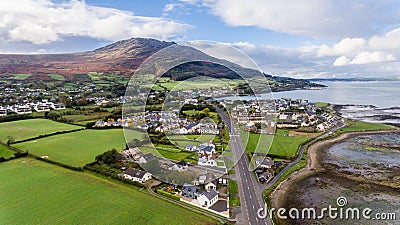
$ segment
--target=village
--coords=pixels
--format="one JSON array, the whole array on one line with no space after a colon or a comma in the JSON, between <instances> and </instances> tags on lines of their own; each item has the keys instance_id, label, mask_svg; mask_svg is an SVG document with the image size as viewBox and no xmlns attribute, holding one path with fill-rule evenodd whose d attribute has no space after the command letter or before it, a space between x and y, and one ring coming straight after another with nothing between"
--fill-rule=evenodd
<instances>
[{"instance_id":1,"label":"village","mask_svg":"<svg viewBox=\"0 0 400 225\"><path fill-rule=\"evenodd\" d=\"M131 181L146 184L162 175L171 173L175 176L182 176L189 179L182 180L180 186L163 183L156 187L156 192L205 209L228 218L233 203L232 199L239 198L234 194L228 192L234 188L236 181L232 180L232 175L228 175L227 160L233 160L222 153L227 150L220 143L218 148L212 137L221 135L225 126L215 111L214 105L229 109L233 120L245 131L258 134L274 135L276 129L296 129L311 132L320 132L328 130L337 123L337 118L304 99L249 100L245 101L226 100L220 97L237 94L232 88L192 90L179 90L172 92L165 90L158 90L138 89L137 95L126 96L116 93L111 94L109 89L91 85L72 90L65 90L59 87L52 91L24 87L4 88L5 96L0 107L0 116L6 116L10 114L27 115L36 112L62 111L72 107L79 110L81 106L91 105L98 107L119 107L126 102L140 102L144 93L149 92L150 106L156 105L168 98L174 102L182 102L185 110L170 106L169 111L164 111L159 108L151 108L142 113L108 117L93 122L92 127L97 129L110 128L120 128L135 129L155 135L166 135L170 137L184 137L190 135L207 135L211 137L209 141L190 143L176 147L181 151L195 154L194 160L173 160L156 153L156 151L142 151L141 146L128 148L119 152L119 160L124 164L119 170L118 176ZM254 172L261 184L268 183L280 169L286 166L291 160L277 160L270 155L255 153L251 155L255 164ZM154 173L145 166L156 162L160 170ZM54 92L62 93L62 97L54 98Z\"/></svg>"}]
</instances>

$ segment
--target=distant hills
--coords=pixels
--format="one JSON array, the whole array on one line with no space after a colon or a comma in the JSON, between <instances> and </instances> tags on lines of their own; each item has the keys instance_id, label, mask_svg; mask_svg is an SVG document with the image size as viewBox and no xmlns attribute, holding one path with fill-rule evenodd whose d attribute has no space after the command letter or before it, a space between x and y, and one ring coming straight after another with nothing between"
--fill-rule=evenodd
<instances>
[{"instance_id":1,"label":"distant hills","mask_svg":"<svg viewBox=\"0 0 400 225\"><path fill-rule=\"evenodd\" d=\"M217 59L191 47L179 45L174 42L168 42L145 38L131 38L133 39L123 40L92 51L63 54L54 54L20 55L12 54L0 55L0 77L4 78L16 74L31 74L27 81L41 80L45 81L54 79L48 74L58 74L65 77L69 81L73 81L77 78L79 74L86 74L90 72L95 72L112 73L117 71L129 78L145 60L155 53L164 48L171 46L175 49L174 54L163 57L153 68L145 68L153 74L160 75L160 71L164 72L164 76L170 77L174 80L184 80L192 77L201 76L209 76L217 78L239 78L236 72L249 77L260 75L259 71L243 67L225 60ZM320 86L306 80L288 78L284 77L274 77L264 74L267 77L273 81L284 82L286 86L291 83L295 83L296 88L315 86ZM185 63L174 68L168 71L163 71L164 67L171 63L175 63L181 56L199 59L195 62ZM220 62L228 67L219 65L219 63L211 63L207 61Z\"/></svg>"}]
</instances>

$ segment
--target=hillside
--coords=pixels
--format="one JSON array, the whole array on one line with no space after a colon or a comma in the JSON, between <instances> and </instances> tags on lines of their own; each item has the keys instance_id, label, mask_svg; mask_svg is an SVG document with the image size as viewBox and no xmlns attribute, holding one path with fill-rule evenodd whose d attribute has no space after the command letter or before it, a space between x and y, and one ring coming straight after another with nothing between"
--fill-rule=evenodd
<instances>
[{"instance_id":1,"label":"hillside","mask_svg":"<svg viewBox=\"0 0 400 225\"><path fill-rule=\"evenodd\" d=\"M16 74L31 74L27 79L23 79L29 82L41 80L42 81L50 81L54 80L54 76L48 76L56 74L63 76L68 81L74 81L79 80L81 76L91 72L112 73L117 72L128 79L143 62L156 52L171 45L174 52L161 56L152 68L144 68L149 74L163 75L171 78L174 80L184 80L192 77L201 76L211 76L217 78L227 78L232 79L240 77L234 72L240 72L240 74L250 77L260 75L258 71L242 67L236 64L223 60L214 58L200 51L190 47L179 45L173 42L168 42L144 38L131 38L133 39L123 40L92 51L66 54L14 55L0 55L0 78L7 79ZM280 82L283 80L287 83L295 83L296 88L300 88L304 86L318 86L308 81L285 78L272 77L267 75L272 80ZM174 68L168 71L164 71L168 64L177 64L181 58L197 59L196 62L185 63ZM223 64L232 69L219 65L219 64ZM209 62L210 61L218 62L218 64Z\"/></svg>"}]
</instances>

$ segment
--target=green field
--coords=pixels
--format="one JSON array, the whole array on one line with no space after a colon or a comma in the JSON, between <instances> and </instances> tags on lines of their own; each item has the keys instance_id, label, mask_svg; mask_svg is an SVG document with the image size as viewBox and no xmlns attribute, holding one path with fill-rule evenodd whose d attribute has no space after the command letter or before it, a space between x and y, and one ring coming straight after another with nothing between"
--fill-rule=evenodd
<instances>
[{"instance_id":1,"label":"green field","mask_svg":"<svg viewBox=\"0 0 400 225\"><path fill-rule=\"evenodd\" d=\"M182 90L191 90L200 89L219 88L233 86L235 86L243 81L239 80L232 80L224 79L226 80L217 79L213 79L207 78L205 79L197 79L181 81L163 81L159 82L160 85L165 88L169 90L175 90L173 91Z\"/></svg>"},{"instance_id":2,"label":"green field","mask_svg":"<svg viewBox=\"0 0 400 225\"><path fill-rule=\"evenodd\" d=\"M389 125L373 123L358 121L347 120L347 126L338 130L336 133L339 134L350 132L364 131L383 130L393 129L393 127L389 126Z\"/></svg>"},{"instance_id":3,"label":"green field","mask_svg":"<svg viewBox=\"0 0 400 225\"><path fill-rule=\"evenodd\" d=\"M202 111L188 110L183 112L185 113L185 114L189 116L192 116L201 112ZM210 116L209 117L215 122L219 121L218 120L218 114L215 112L210 112Z\"/></svg>"},{"instance_id":4,"label":"green field","mask_svg":"<svg viewBox=\"0 0 400 225\"><path fill-rule=\"evenodd\" d=\"M28 158L22 158L0 164L0 181L0 188L2 195L0 202L0 218L1 224L164 224L212 224L215 222L206 217L154 197L138 189L134 189L127 186L108 181L90 174L68 170Z\"/></svg>"},{"instance_id":5,"label":"green field","mask_svg":"<svg viewBox=\"0 0 400 225\"><path fill-rule=\"evenodd\" d=\"M247 142L246 151L249 152L254 153L258 143L259 147L256 152L260 153L269 154L280 157L292 157L296 156L298 148L301 144L310 139L310 137L304 136L289 136L288 130L281 129L277 129L275 135L263 134L249 133L248 144ZM245 140L245 135L242 135L242 140ZM269 150L268 146L271 146ZM272 145L270 144L272 140Z\"/></svg>"},{"instance_id":6,"label":"green field","mask_svg":"<svg viewBox=\"0 0 400 225\"><path fill-rule=\"evenodd\" d=\"M66 80L65 77L59 74L47 74L49 77L55 80L62 81Z\"/></svg>"},{"instance_id":7,"label":"green field","mask_svg":"<svg viewBox=\"0 0 400 225\"><path fill-rule=\"evenodd\" d=\"M0 158L2 157L6 159L10 158L14 156L14 151L11 150L6 146L0 144Z\"/></svg>"},{"instance_id":8,"label":"green field","mask_svg":"<svg viewBox=\"0 0 400 225\"><path fill-rule=\"evenodd\" d=\"M317 102L314 104L318 107L320 107L320 108L329 106L329 103L323 102Z\"/></svg>"},{"instance_id":9,"label":"green field","mask_svg":"<svg viewBox=\"0 0 400 225\"><path fill-rule=\"evenodd\" d=\"M45 119L30 119L28 120L23 120L10 122L0 123L0 141L5 143L8 139L8 137L12 137L15 141L24 140L30 138L36 137L42 135L54 133L60 131L68 131L77 129L82 128L77 126L61 123L60 123Z\"/></svg>"},{"instance_id":10,"label":"green field","mask_svg":"<svg viewBox=\"0 0 400 225\"><path fill-rule=\"evenodd\" d=\"M39 156L46 156L51 160L74 166L82 166L95 160L95 156L116 147L117 151L125 148L125 137L122 129L116 129L94 130L90 129L71 133L57 135L48 137L38 140L31 141L15 144L14 146L18 148L29 152ZM142 138L142 133L137 131L131 131L133 135L137 136L138 139Z\"/></svg>"},{"instance_id":11,"label":"green field","mask_svg":"<svg viewBox=\"0 0 400 225\"><path fill-rule=\"evenodd\" d=\"M11 78L15 80L24 80L30 77L32 75L30 74L13 74L13 76Z\"/></svg>"},{"instance_id":12,"label":"green field","mask_svg":"<svg viewBox=\"0 0 400 225\"><path fill-rule=\"evenodd\" d=\"M298 149L300 145L308 140L312 139L311 138L306 136L289 136L288 134L288 130L278 129L274 138L269 154L285 157L292 157L296 156L297 152Z\"/></svg>"}]
</instances>

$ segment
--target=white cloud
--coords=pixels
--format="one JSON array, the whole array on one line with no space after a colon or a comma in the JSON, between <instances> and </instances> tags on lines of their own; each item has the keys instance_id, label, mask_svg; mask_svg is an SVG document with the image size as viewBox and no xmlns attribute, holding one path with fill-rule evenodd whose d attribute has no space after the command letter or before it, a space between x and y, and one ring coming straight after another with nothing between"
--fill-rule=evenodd
<instances>
[{"instance_id":1,"label":"white cloud","mask_svg":"<svg viewBox=\"0 0 400 225\"><path fill-rule=\"evenodd\" d=\"M163 12L167 13L172 11L176 9L177 8L182 7L183 5L179 3L172 3L165 5L165 6L163 10Z\"/></svg>"},{"instance_id":2,"label":"white cloud","mask_svg":"<svg viewBox=\"0 0 400 225\"><path fill-rule=\"evenodd\" d=\"M350 60L351 61L348 57L344 56L342 56L338 57L334 62L333 65L336 66L343 66L349 64Z\"/></svg>"},{"instance_id":3,"label":"white cloud","mask_svg":"<svg viewBox=\"0 0 400 225\"><path fill-rule=\"evenodd\" d=\"M316 54L319 48L316 46L305 46L297 48L285 48L273 46L261 45L257 45L253 43L246 42L226 43L242 51L250 57L250 59L243 60L243 58L238 57L230 51L226 51L224 45L215 45L209 44L205 45L201 42L190 42L192 46L197 47L201 50L211 55L237 63L243 66L249 66L253 68L259 67L264 72L274 75L294 77L298 78L333 77L369 77L390 76L400 73L400 62L395 60L397 56L380 51L362 51L353 55L352 57L342 56L327 56L321 57ZM252 59L256 62L257 66L252 65Z\"/></svg>"},{"instance_id":4,"label":"white cloud","mask_svg":"<svg viewBox=\"0 0 400 225\"><path fill-rule=\"evenodd\" d=\"M357 55L350 63L351 64L362 64L375 63L382 62L395 61L396 59L396 57L391 54L386 54L382 52L376 51L374 52L363 52Z\"/></svg>"},{"instance_id":5,"label":"white cloud","mask_svg":"<svg viewBox=\"0 0 400 225\"><path fill-rule=\"evenodd\" d=\"M398 28L390 31L383 35L376 35L371 38L368 43L371 49L379 49L384 50L382 49L389 50L396 49L400 49L400 28Z\"/></svg>"},{"instance_id":6,"label":"white cloud","mask_svg":"<svg viewBox=\"0 0 400 225\"><path fill-rule=\"evenodd\" d=\"M202 5L210 8L212 13L218 16L227 24L231 26L255 26L261 28L284 33L309 36L318 38L325 37L345 37L371 35L383 30L392 25L397 25L400 18L400 14L395 11L399 9L399 2L390 0L375 1L355 0L351 1L343 0L327 0L323 1L317 0L298 1L288 0L255 0L243 2L243 0L203 0Z\"/></svg>"},{"instance_id":7,"label":"white cloud","mask_svg":"<svg viewBox=\"0 0 400 225\"><path fill-rule=\"evenodd\" d=\"M73 36L87 37L97 39L113 41L137 36L146 37L152 37L162 39L167 39L181 35L192 26L156 17L143 17L134 15L132 12L123 11L111 8L99 7L88 5L83 1L75 0L59 3L55 3L49 0L14 0L12 1L0 1L0 40L7 41L24 41L31 42L35 44L44 44L60 40L64 37Z\"/></svg>"},{"instance_id":8,"label":"white cloud","mask_svg":"<svg viewBox=\"0 0 400 225\"><path fill-rule=\"evenodd\" d=\"M350 55L355 54L360 50L364 48L366 44L366 40L363 38L344 38L336 44L334 44L331 48L327 45L323 45L318 49L317 54L319 56L331 56L346 55Z\"/></svg>"}]
</instances>

